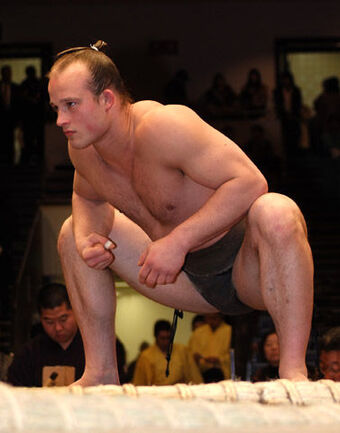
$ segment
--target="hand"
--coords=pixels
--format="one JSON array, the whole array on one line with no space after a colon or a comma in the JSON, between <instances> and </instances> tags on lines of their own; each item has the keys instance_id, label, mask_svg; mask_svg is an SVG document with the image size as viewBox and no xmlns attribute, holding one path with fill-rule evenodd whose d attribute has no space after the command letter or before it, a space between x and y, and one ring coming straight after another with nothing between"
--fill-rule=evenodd
<instances>
[{"instance_id":1,"label":"hand","mask_svg":"<svg viewBox=\"0 0 340 433\"><path fill-rule=\"evenodd\" d=\"M81 257L89 267L99 270L102 270L106 268L111 265L114 260L114 255L112 251L116 246L111 240L107 238L96 233L92 233L85 238L80 244L78 248L80 252Z\"/></svg>"},{"instance_id":2,"label":"hand","mask_svg":"<svg viewBox=\"0 0 340 433\"><path fill-rule=\"evenodd\" d=\"M141 268L139 275L139 282L153 289L157 285L162 285L174 283L184 263L186 253L179 244L175 242L168 235L150 244L140 257L138 264Z\"/></svg>"}]
</instances>

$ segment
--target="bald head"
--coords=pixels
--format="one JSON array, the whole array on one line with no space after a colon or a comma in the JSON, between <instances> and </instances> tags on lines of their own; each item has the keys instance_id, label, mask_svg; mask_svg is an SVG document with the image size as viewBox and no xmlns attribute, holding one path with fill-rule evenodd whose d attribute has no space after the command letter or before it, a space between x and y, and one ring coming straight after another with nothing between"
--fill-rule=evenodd
<instances>
[{"instance_id":1,"label":"bald head","mask_svg":"<svg viewBox=\"0 0 340 433\"><path fill-rule=\"evenodd\" d=\"M72 48L59 54L48 75L50 79L54 74L63 72L71 66L78 63L79 64L84 65L89 74L88 86L92 93L98 97L106 89L114 90L119 93L122 102L131 102L131 97L119 72L118 69L112 60L95 45L99 45L101 49L103 45L107 45L101 41L98 41L97 43L89 47Z\"/></svg>"}]
</instances>

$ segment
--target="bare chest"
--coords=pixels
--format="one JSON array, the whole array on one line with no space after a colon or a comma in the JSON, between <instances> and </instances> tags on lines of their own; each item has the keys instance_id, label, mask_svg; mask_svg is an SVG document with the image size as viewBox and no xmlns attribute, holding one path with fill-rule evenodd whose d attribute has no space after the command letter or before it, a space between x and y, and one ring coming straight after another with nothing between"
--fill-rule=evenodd
<instances>
[{"instance_id":1,"label":"bare chest","mask_svg":"<svg viewBox=\"0 0 340 433\"><path fill-rule=\"evenodd\" d=\"M134 163L130 176L121 171L117 171L102 161L96 161L86 173L87 179L101 197L123 213L146 231L151 238L157 238L165 234L196 211L206 200L211 191L195 183L187 177L179 170L166 168L156 164L146 163L137 159Z\"/></svg>"}]
</instances>

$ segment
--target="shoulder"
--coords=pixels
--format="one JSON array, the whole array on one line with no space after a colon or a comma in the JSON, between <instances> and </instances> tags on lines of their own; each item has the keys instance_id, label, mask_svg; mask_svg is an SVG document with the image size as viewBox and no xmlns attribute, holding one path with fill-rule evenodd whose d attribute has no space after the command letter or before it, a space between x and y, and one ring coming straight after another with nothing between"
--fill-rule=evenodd
<instances>
[{"instance_id":1,"label":"shoulder","mask_svg":"<svg viewBox=\"0 0 340 433\"><path fill-rule=\"evenodd\" d=\"M224 321L223 321L220 326L222 328L226 329L230 329L231 327L231 325L227 323Z\"/></svg>"},{"instance_id":2,"label":"shoulder","mask_svg":"<svg viewBox=\"0 0 340 433\"><path fill-rule=\"evenodd\" d=\"M214 142L222 141L222 134L218 132L205 122L190 108L182 105L160 105L148 111L141 117L135 130L136 151L144 155L152 155L177 166L178 162L189 160L195 155L200 155L202 151L206 151L208 144ZM227 138L223 136L223 142Z\"/></svg>"},{"instance_id":3,"label":"shoulder","mask_svg":"<svg viewBox=\"0 0 340 433\"><path fill-rule=\"evenodd\" d=\"M191 109L183 105L165 105L157 104L149 107L138 120L136 131L137 138L150 138L156 135L159 139L159 134L165 132L172 135L181 133L195 125L204 123L196 113Z\"/></svg>"},{"instance_id":4,"label":"shoulder","mask_svg":"<svg viewBox=\"0 0 340 433\"><path fill-rule=\"evenodd\" d=\"M173 104L165 105L159 104L159 105L146 113L144 120L148 122L157 122L161 124L175 121L184 123L188 120L202 121L199 117L197 113L192 109L187 106L178 104Z\"/></svg>"},{"instance_id":5,"label":"shoulder","mask_svg":"<svg viewBox=\"0 0 340 433\"><path fill-rule=\"evenodd\" d=\"M136 365L140 368L144 367L147 365L151 366L158 362L161 353L157 346L156 345L152 345L147 348L147 349L143 350L138 359Z\"/></svg>"},{"instance_id":6,"label":"shoulder","mask_svg":"<svg viewBox=\"0 0 340 433\"><path fill-rule=\"evenodd\" d=\"M140 357L141 359L145 358L149 358L153 356L156 351L157 353L157 346L155 345L150 345L150 346L141 352Z\"/></svg>"},{"instance_id":7,"label":"shoulder","mask_svg":"<svg viewBox=\"0 0 340 433\"><path fill-rule=\"evenodd\" d=\"M226 334L230 333L232 328L231 325L228 324L224 322L218 327L217 331L222 334Z\"/></svg>"},{"instance_id":8,"label":"shoulder","mask_svg":"<svg viewBox=\"0 0 340 433\"><path fill-rule=\"evenodd\" d=\"M207 324L205 324L199 327L193 332L193 336L198 338L202 336L206 336L207 334L211 333L211 329L209 325Z\"/></svg>"}]
</instances>

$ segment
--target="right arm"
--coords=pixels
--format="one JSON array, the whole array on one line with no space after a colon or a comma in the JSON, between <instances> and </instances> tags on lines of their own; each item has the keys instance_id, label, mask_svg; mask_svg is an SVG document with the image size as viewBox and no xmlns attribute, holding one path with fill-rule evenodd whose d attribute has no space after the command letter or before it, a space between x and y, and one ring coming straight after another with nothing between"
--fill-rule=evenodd
<instances>
[{"instance_id":1,"label":"right arm","mask_svg":"<svg viewBox=\"0 0 340 433\"><path fill-rule=\"evenodd\" d=\"M114 208L108 203L100 199L92 187L79 173L75 172L74 185L72 200L72 212L73 230L76 244L79 254L89 267L97 269L104 269L113 262L114 257L111 251L115 246L113 243L108 249L104 247L105 243L109 240L109 235L112 229L114 217Z\"/></svg>"}]
</instances>

